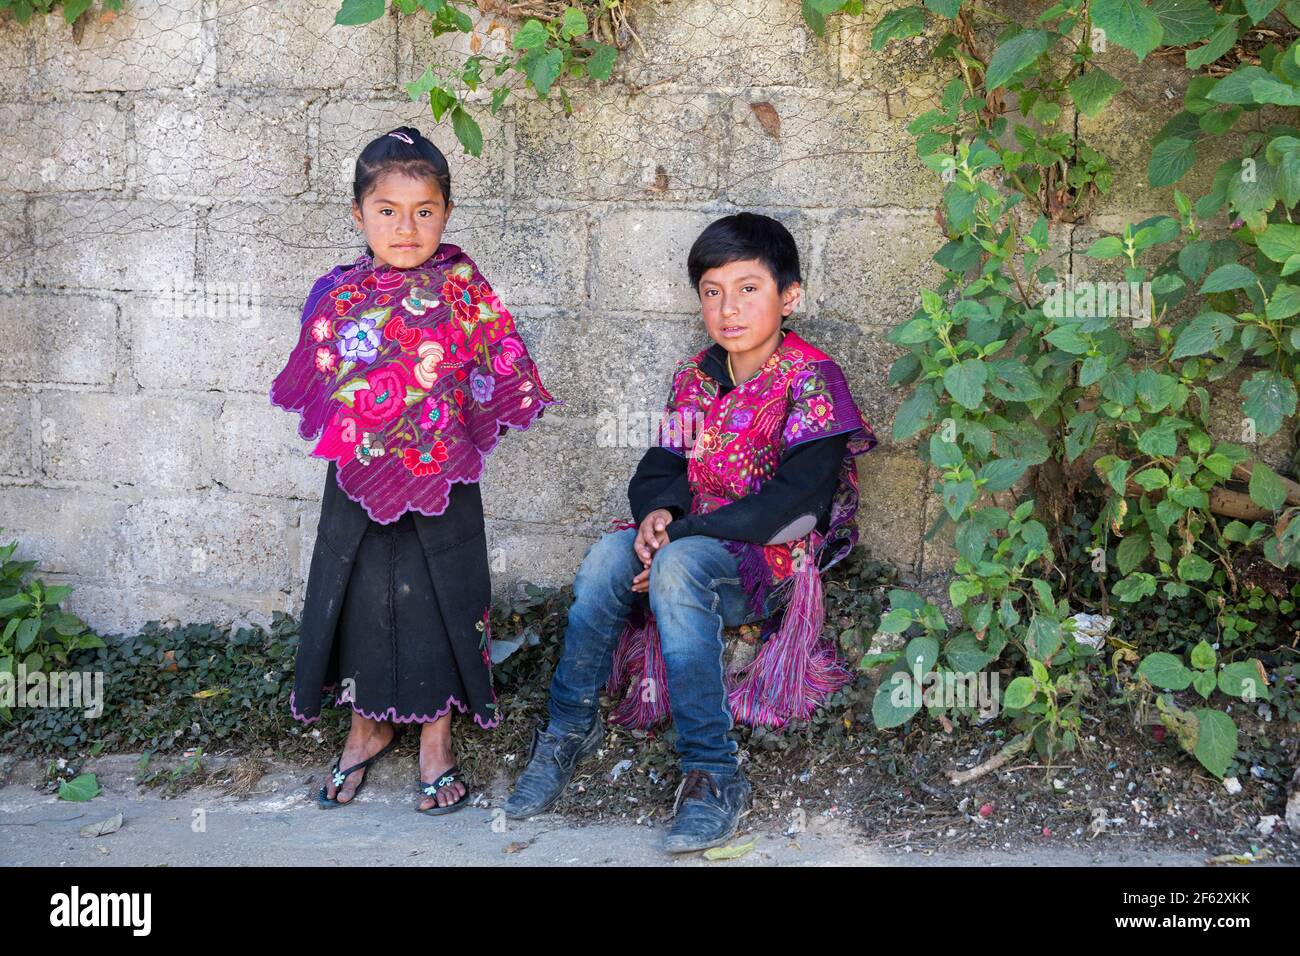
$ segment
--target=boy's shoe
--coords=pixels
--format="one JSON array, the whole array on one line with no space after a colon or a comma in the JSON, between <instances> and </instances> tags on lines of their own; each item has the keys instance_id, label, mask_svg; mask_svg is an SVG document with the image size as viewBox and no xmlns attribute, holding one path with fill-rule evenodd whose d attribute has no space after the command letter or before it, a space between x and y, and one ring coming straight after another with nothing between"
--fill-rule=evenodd
<instances>
[{"instance_id":1,"label":"boy's shoe","mask_svg":"<svg viewBox=\"0 0 1300 956\"><path fill-rule=\"evenodd\" d=\"M736 832L740 816L749 806L752 789L740 768L730 775L717 775L701 769L692 769L686 774L678 793L675 820L665 841L664 848L667 852L678 853L702 850L725 843Z\"/></svg>"},{"instance_id":2,"label":"boy's shoe","mask_svg":"<svg viewBox=\"0 0 1300 956\"><path fill-rule=\"evenodd\" d=\"M597 716L587 733L554 734L539 726L535 729L527 763L505 805L506 816L510 819L523 819L546 811L558 801L578 764L598 750L604 738L603 724Z\"/></svg>"}]
</instances>

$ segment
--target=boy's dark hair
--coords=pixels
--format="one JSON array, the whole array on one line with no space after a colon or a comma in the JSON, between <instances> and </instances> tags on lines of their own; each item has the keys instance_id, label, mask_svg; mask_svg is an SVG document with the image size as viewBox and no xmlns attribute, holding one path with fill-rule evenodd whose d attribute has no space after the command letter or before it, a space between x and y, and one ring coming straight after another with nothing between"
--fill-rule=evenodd
<instances>
[{"instance_id":1,"label":"boy's dark hair","mask_svg":"<svg viewBox=\"0 0 1300 956\"><path fill-rule=\"evenodd\" d=\"M784 292L791 284L802 281L797 246L793 237L782 223L765 215L742 212L713 221L696 239L689 252L687 266L692 285L698 295L700 281L706 271L737 261L754 259L762 262L774 278L779 292Z\"/></svg>"},{"instance_id":2,"label":"boy's dark hair","mask_svg":"<svg viewBox=\"0 0 1300 956\"><path fill-rule=\"evenodd\" d=\"M354 198L358 204L374 188L379 177L384 173L399 172L414 177L431 179L439 186L445 205L451 202L451 179L449 165L445 155L416 128L407 126L397 128L372 140L362 151L356 162L354 174ZM373 252L367 244L366 254L373 256Z\"/></svg>"}]
</instances>

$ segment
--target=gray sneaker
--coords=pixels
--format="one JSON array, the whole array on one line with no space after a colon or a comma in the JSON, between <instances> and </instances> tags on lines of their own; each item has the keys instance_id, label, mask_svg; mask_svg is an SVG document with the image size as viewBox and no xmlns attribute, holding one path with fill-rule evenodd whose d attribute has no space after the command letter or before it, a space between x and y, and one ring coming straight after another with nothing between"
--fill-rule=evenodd
<instances>
[{"instance_id":1,"label":"gray sneaker","mask_svg":"<svg viewBox=\"0 0 1300 956\"><path fill-rule=\"evenodd\" d=\"M736 833L741 814L749 807L752 789L740 768L730 775L716 775L702 769L691 769L683 779L674 808L676 817L663 846L668 853L681 853L707 849L724 843Z\"/></svg>"},{"instance_id":2,"label":"gray sneaker","mask_svg":"<svg viewBox=\"0 0 1300 956\"><path fill-rule=\"evenodd\" d=\"M506 816L510 819L523 819L545 812L559 800L571 778L577 765L597 751L604 739L604 727L597 717L587 732L558 735L540 727L535 729L527 763L505 805Z\"/></svg>"}]
</instances>

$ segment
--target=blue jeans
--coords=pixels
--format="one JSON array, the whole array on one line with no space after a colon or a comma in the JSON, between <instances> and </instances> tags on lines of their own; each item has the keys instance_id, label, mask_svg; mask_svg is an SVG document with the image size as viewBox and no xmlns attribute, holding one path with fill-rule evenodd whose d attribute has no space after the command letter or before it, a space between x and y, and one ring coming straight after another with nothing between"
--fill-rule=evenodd
<instances>
[{"instance_id":1,"label":"blue jeans","mask_svg":"<svg viewBox=\"0 0 1300 956\"><path fill-rule=\"evenodd\" d=\"M741 586L735 558L716 537L690 536L666 544L654 557L649 582L649 603L657 622L666 671L669 700L678 735L676 745L684 772L697 768L728 775L737 768L736 745L729 732L733 726L724 679L722 629L755 620ZM574 581L575 601L570 609L562 653L550 689L550 730L565 733L586 731L597 717L599 689L608 681L614 651L636 597L630 582L644 568L633 549L635 528L606 534L591 547Z\"/></svg>"}]
</instances>

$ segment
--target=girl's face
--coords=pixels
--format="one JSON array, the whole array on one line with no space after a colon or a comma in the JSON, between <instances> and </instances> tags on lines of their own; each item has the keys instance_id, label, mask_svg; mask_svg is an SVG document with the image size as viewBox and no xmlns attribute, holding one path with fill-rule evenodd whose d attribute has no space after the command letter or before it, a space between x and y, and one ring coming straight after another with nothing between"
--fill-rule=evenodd
<instances>
[{"instance_id":1,"label":"girl's face","mask_svg":"<svg viewBox=\"0 0 1300 956\"><path fill-rule=\"evenodd\" d=\"M699 281L699 293L703 320L709 337L735 356L764 350L779 337L782 318L791 314L798 303L801 293L800 283L792 283L783 293L778 292L776 280L766 266L759 260L737 260L704 272Z\"/></svg>"},{"instance_id":2,"label":"girl's face","mask_svg":"<svg viewBox=\"0 0 1300 956\"><path fill-rule=\"evenodd\" d=\"M411 177L399 172L388 172L380 175L360 205L354 200L352 206L353 217L374 253L374 266L392 265L397 268L412 268L423 264L437 250L454 204L446 202L437 183L424 177Z\"/></svg>"}]
</instances>

